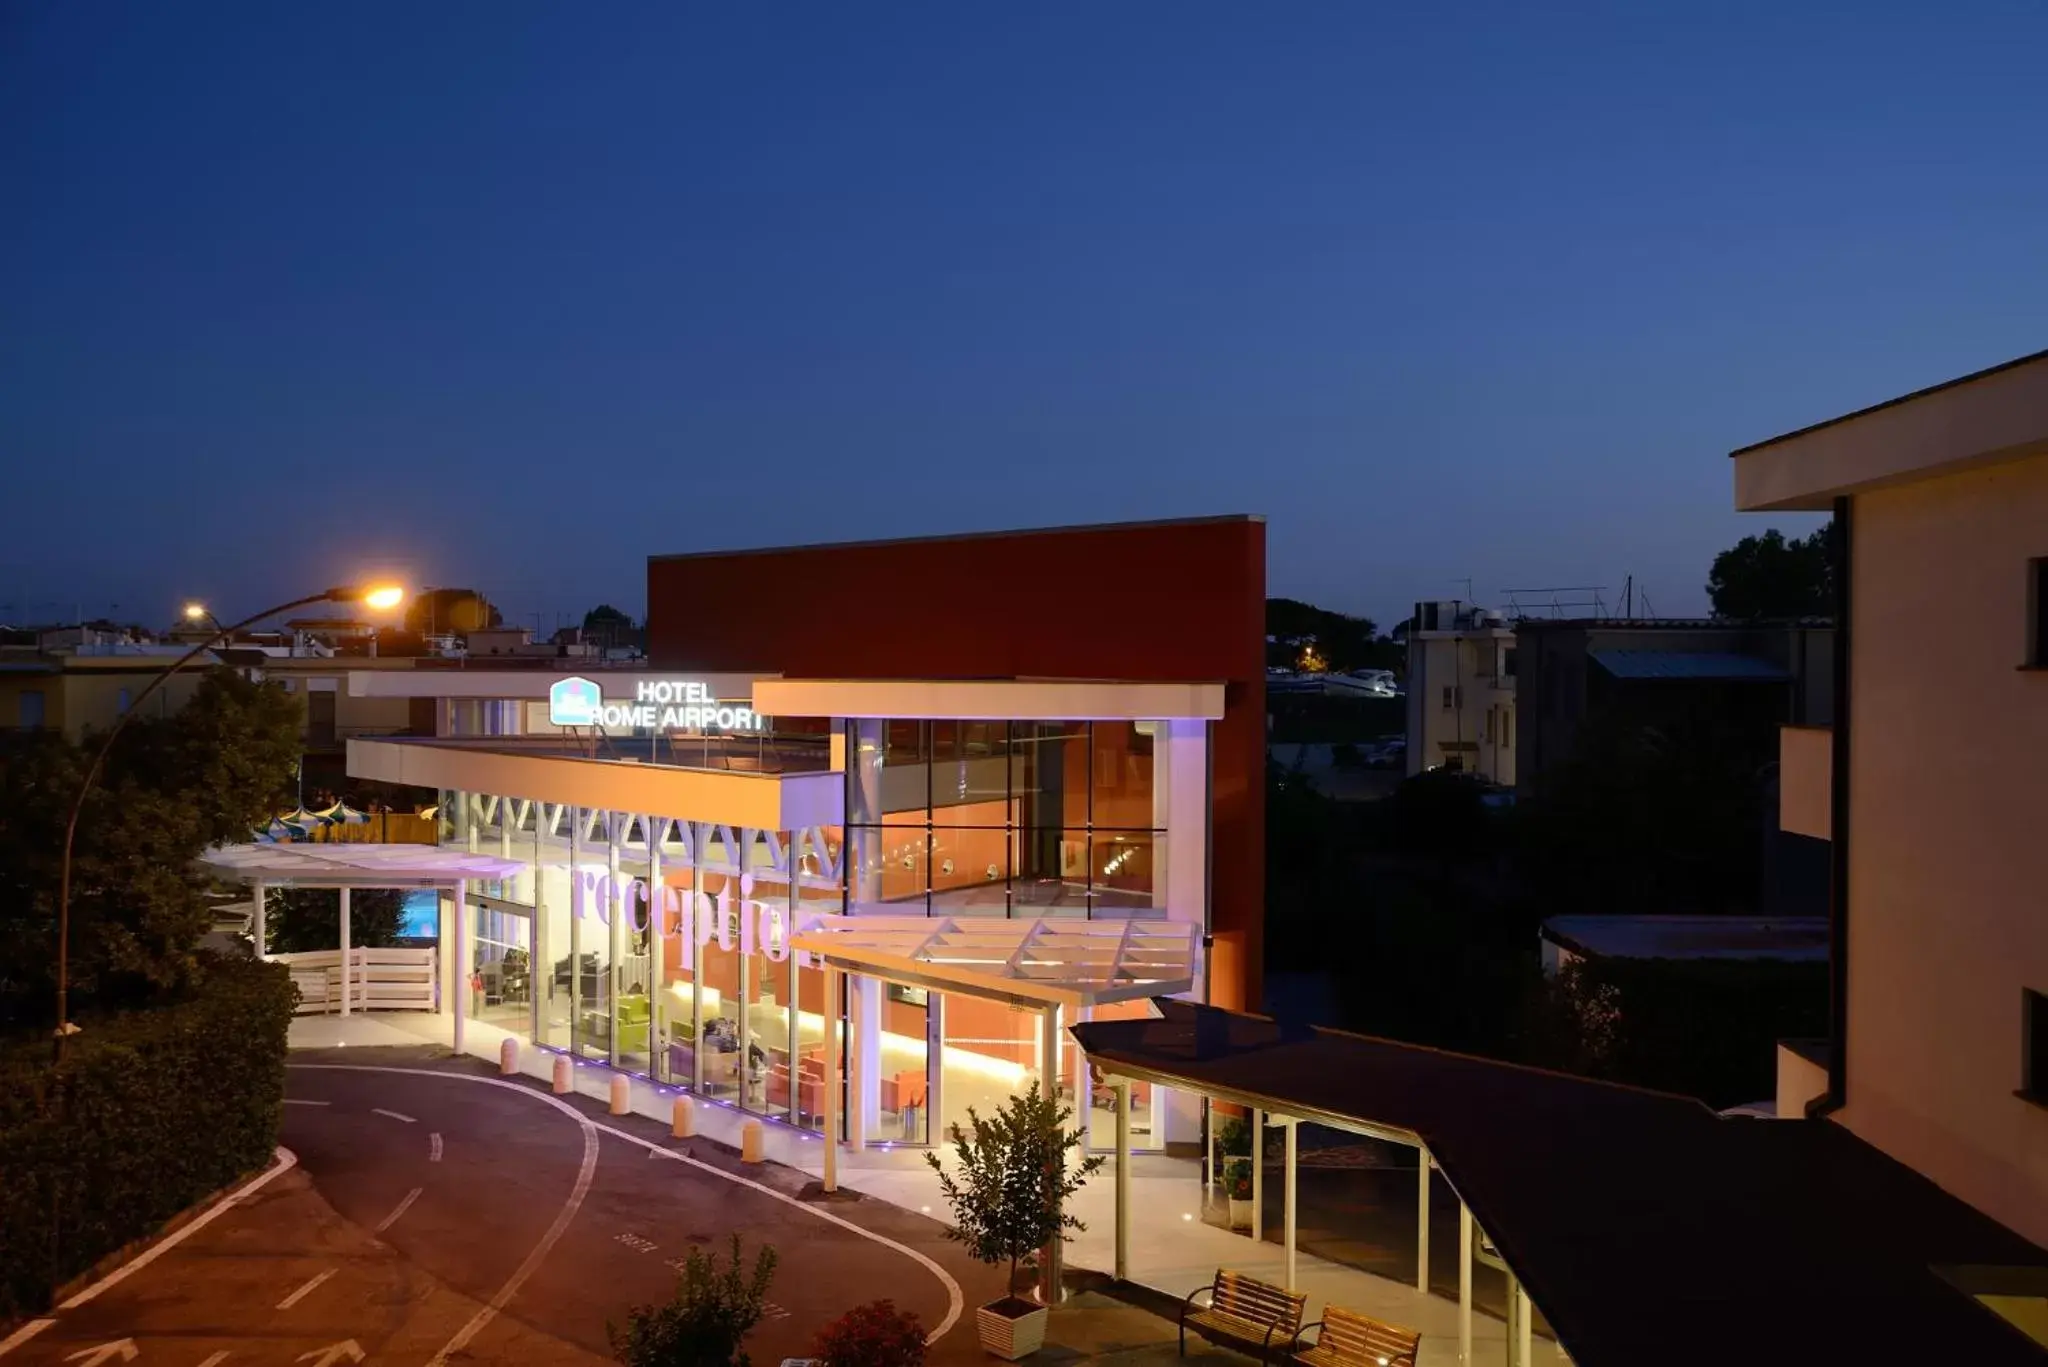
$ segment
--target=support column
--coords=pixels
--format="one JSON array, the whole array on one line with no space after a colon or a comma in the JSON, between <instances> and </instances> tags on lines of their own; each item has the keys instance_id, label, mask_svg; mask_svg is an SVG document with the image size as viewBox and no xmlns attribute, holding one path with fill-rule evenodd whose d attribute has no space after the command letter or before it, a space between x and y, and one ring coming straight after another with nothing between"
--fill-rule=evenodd
<instances>
[{"instance_id":1,"label":"support column","mask_svg":"<svg viewBox=\"0 0 2048 1367\"><path fill-rule=\"evenodd\" d=\"M457 880L453 886L453 912L457 987L452 1023L452 1041L455 1054L461 1056L465 1049L465 1022L470 1002L472 953L470 948L469 917L466 899L466 880Z\"/></svg>"},{"instance_id":2,"label":"support column","mask_svg":"<svg viewBox=\"0 0 2048 1367\"><path fill-rule=\"evenodd\" d=\"M266 957L266 900L267 884L260 880L252 884L253 909L251 921L251 935L254 953L259 960Z\"/></svg>"},{"instance_id":3,"label":"support column","mask_svg":"<svg viewBox=\"0 0 2048 1367\"><path fill-rule=\"evenodd\" d=\"M1060 1007L1056 1004L1045 1007L1041 1013L1040 1058L1040 1087L1043 1095L1057 1105L1059 1098L1059 1063ZM1056 1233L1041 1253L1040 1303L1050 1306L1062 1303L1063 1239Z\"/></svg>"},{"instance_id":4,"label":"support column","mask_svg":"<svg viewBox=\"0 0 2048 1367\"><path fill-rule=\"evenodd\" d=\"M837 1157L840 1141L840 1035L839 1006L841 973L837 969L826 967L823 974L824 998L821 1005L824 1022L824 1080L822 1104L822 1118L824 1147L822 1185L825 1192L837 1191Z\"/></svg>"},{"instance_id":5,"label":"support column","mask_svg":"<svg viewBox=\"0 0 2048 1367\"><path fill-rule=\"evenodd\" d=\"M1418 1148L1419 1168L1418 1193L1418 1222L1417 1245L1418 1267L1416 1283L1417 1290L1426 1294L1430 1288L1429 1268L1430 1252L1430 1238L1431 1158L1427 1148Z\"/></svg>"},{"instance_id":6,"label":"support column","mask_svg":"<svg viewBox=\"0 0 2048 1367\"><path fill-rule=\"evenodd\" d=\"M705 1030L703 984L709 918L716 913L709 900L701 894L704 844L709 827L704 823L692 822L690 828L690 932L691 942L685 952L692 967L691 1004L693 1028L691 1090L700 1094L704 1091Z\"/></svg>"},{"instance_id":7,"label":"support column","mask_svg":"<svg viewBox=\"0 0 2048 1367\"><path fill-rule=\"evenodd\" d=\"M1297 1289L1297 1215L1298 1123L1290 1117L1284 1122L1285 1136L1284 1200L1283 1211L1283 1237L1285 1268L1285 1288L1290 1291Z\"/></svg>"},{"instance_id":8,"label":"support column","mask_svg":"<svg viewBox=\"0 0 2048 1367\"><path fill-rule=\"evenodd\" d=\"M947 1141L941 1119L944 1114L945 1047L944 1040L946 1005L946 994L932 990L927 996L927 1142L936 1147Z\"/></svg>"},{"instance_id":9,"label":"support column","mask_svg":"<svg viewBox=\"0 0 2048 1367\"><path fill-rule=\"evenodd\" d=\"M658 819L650 813L641 816L648 847L647 907L650 966L648 990L649 997L648 1072L653 1078L667 1077L666 1064L667 1019L665 986L666 956L663 920L666 902Z\"/></svg>"},{"instance_id":10,"label":"support column","mask_svg":"<svg viewBox=\"0 0 2048 1367\"><path fill-rule=\"evenodd\" d=\"M1525 1288L1517 1280L1514 1291L1516 1306L1517 1333L1516 1350L1518 1367L1533 1367L1533 1307Z\"/></svg>"},{"instance_id":11,"label":"support column","mask_svg":"<svg viewBox=\"0 0 2048 1367\"><path fill-rule=\"evenodd\" d=\"M568 1052L579 1059L583 1054L584 1036L582 989L582 929L587 902L587 891L583 882L582 859L582 808L572 804L567 809L568 834L569 934L569 1021Z\"/></svg>"},{"instance_id":12,"label":"support column","mask_svg":"<svg viewBox=\"0 0 2048 1367\"><path fill-rule=\"evenodd\" d=\"M1252 1239L1263 1242L1264 1215L1263 1192L1263 1133L1267 1113L1254 1107L1248 1114L1251 1148L1252 1197ZM1226 1200L1229 1194L1229 1181L1227 1170L1224 1175Z\"/></svg>"},{"instance_id":13,"label":"support column","mask_svg":"<svg viewBox=\"0 0 2048 1367\"><path fill-rule=\"evenodd\" d=\"M621 1066L621 1002L622 962L625 946L626 898L621 883L621 843L626 818L623 813L608 810L604 816L607 851L607 906L608 960L606 980L607 988L607 1063L615 1069Z\"/></svg>"},{"instance_id":14,"label":"support column","mask_svg":"<svg viewBox=\"0 0 2048 1367\"><path fill-rule=\"evenodd\" d=\"M1129 1245L1131 1162L1130 1133L1130 1082L1119 1078L1115 1083L1116 1113L1115 1244L1114 1263L1116 1279L1120 1282L1129 1281Z\"/></svg>"},{"instance_id":15,"label":"support column","mask_svg":"<svg viewBox=\"0 0 2048 1367\"><path fill-rule=\"evenodd\" d=\"M1469 1367L1472 1356L1472 1306L1474 1226L1472 1214L1461 1198L1459 1213L1459 1305L1458 1318L1459 1360L1462 1367Z\"/></svg>"},{"instance_id":16,"label":"support column","mask_svg":"<svg viewBox=\"0 0 2048 1367\"><path fill-rule=\"evenodd\" d=\"M350 934L350 889L345 886L339 889L339 917L340 983L340 1014L345 1017L350 1014L351 1007Z\"/></svg>"},{"instance_id":17,"label":"support column","mask_svg":"<svg viewBox=\"0 0 2048 1367\"><path fill-rule=\"evenodd\" d=\"M880 1128L879 1089L881 1064L882 984L879 979L863 975L851 976L851 1039L849 1049L852 1084L849 1100L849 1144L856 1150L865 1148L868 1142L878 1137Z\"/></svg>"}]
</instances>

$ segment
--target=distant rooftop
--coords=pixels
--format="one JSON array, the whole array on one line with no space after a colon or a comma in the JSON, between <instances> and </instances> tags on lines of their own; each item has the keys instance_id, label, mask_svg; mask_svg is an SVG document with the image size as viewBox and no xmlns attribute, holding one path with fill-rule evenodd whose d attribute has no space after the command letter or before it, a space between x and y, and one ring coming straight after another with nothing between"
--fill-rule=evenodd
<instances>
[{"instance_id":1,"label":"distant rooftop","mask_svg":"<svg viewBox=\"0 0 2048 1367\"><path fill-rule=\"evenodd\" d=\"M1636 959L1767 959L1796 962L1825 962L1829 951L1829 926L1826 917L1778 917L1671 915L1568 915L1549 918L1542 923L1542 936L1565 949L1589 957Z\"/></svg>"},{"instance_id":2,"label":"distant rooftop","mask_svg":"<svg viewBox=\"0 0 2048 1367\"><path fill-rule=\"evenodd\" d=\"M1770 661L1730 652L1665 651L1650 649L1598 649L1588 652L1591 659L1615 678L1633 680L1663 680L1785 682L1792 677L1786 669Z\"/></svg>"}]
</instances>

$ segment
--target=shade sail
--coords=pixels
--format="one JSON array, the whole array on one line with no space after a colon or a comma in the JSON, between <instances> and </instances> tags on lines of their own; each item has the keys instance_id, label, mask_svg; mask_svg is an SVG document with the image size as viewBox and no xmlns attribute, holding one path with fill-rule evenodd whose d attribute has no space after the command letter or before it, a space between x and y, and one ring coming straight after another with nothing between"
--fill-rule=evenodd
<instances>
[{"instance_id":1,"label":"shade sail","mask_svg":"<svg viewBox=\"0 0 2048 1367\"><path fill-rule=\"evenodd\" d=\"M1071 917L1009 918L836 915L819 917L792 937L792 947L821 956L830 966L912 985L1038 1005L1082 1006L1171 995L1192 990L1195 981L1196 925L1160 919L1084 920Z\"/></svg>"},{"instance_id":2,"label":"shade sail","mask_svg":"<svg viewBox=\"0 0 2048 1367\"><path fill-rule=\"evenodd\" d=\"M412 887L446 886L461 880L506 878L528 870L526 861L429 845L398 843L285 844L268 842L214 847L201 856L198 864L217 876L245 883L259 882L306 887Z\"/></svg>"}]
</instances>

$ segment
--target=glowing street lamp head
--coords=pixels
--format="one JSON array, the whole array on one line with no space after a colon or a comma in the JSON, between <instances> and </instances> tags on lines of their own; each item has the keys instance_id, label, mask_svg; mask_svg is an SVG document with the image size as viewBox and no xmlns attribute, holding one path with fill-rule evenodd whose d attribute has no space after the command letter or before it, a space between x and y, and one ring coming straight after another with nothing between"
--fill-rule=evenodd
<instances>
[{"instance_id":1,"label":"glowing street lamp head","mask_svg":"<svg viewBox=\"0 0 2048 1367\"><path fill-rule=\"evenodd\" d=\"M199 622L209 615L207 608L202 603L192 602L185 605L183 609L183 615L188 621Z\"/></svg>"},{"instance_id":2,"label":"glowing street lamp head","mask_svg":"<svg viewBox=\"0 0 2048 1367\"><path fill-rule=\"evenodd\" d=\"M355 603L380 611L395 608L405 599L405 591L401 586L385 584L358 584L330 588L323 597L331 601Z\"/></svg>"}]
</instances>

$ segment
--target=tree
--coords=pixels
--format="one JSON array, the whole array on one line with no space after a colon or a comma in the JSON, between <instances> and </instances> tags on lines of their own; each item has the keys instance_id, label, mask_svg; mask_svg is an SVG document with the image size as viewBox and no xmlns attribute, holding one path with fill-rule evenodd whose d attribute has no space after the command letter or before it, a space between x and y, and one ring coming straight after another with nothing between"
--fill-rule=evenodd
<instances>
[{"instance_id":1,"label":"tree","mask_svg":"<svg viewBox=\"0 0 2048 1367\"><path fill-rule=\"evenodd\" d=\"M272 891L265 898L265 923L266 949L277 954L337 949L339 945L339 894L337 889L293 888ZM396 943L402 920L403 894L395 889L365 888L352 890L350 912L351 946L357 948L385 947Z\"/></svg>"},{"instance_id":2,"label":"tree","mask_svg":"<svg viewBox=\"0 0 2048 1367\"><path fill-rule=\"evenodd\" d=\"M1744 621L1827 616L1835 609L1835 569L1839 553L1839 536L1832 521L1807 537L1787 540L1777 529L1746 537L1714 558L1706 586L1715 617Z\"/></svg>"},{"instance_id":3,"label":"tree","mask_svg":"<svg viewBox=\"0 0 2048 1367\"><path fill-rule=\"evenodd\" d=\"M721 1270L716 1255L689 1249L671 1300L665 1304L636 1306L629 1311L625 1330L607 1323L607 1337L616 1359L627 1367L748 1367L750 1359L740 1345L766 1313L768 1289L777 1263L776 1250L764 1244L759 1250L751 1274L743 1272L740 1235L732 1234L730 1262Z\"/></svg>"},{"instance_id":4,"label":"tree","mask_svg":"<svg viewBox=\"0 0 2048 1367\"><path fill-rule=\"evenodd\" d=\"M454 633L460 635L473 631L502 625L502 615L478 590L466 588L436 588L425 591L411 601L406 609L405 626L409 631L423 635Z\"/></svg>"},{"instance_id":5,"label":"tree","mask_svg":"<svg viewBox=\"0 0 2048 1367\"><path fill-rule=\"evenodd\" d=\"M1327 610L1292 598L1271 598L1266 601L1266 631L1269 638L1268 664L1289 669L1303 667L1304 650L1311 651L1322 668L1341 672L1364 667L1389 667L1390 646L1378 638L1376 625L1369 619Z\"/></svg>"},{"instance_id":6,"label":"tree","mask_svg":"<svg viewBox=\"0 0 2048 1367\"><path fill-rule=\"evenodd\" d=\"M274 683L256 684L224 668L208 673L185 708L165 718L136 718L122 734L80 813L73 860L69 977L74 998L82 1006L111 1007L179 987L193 979L197 945L213 921L194 862L209 845L245 838L289 797L299 750L300 714L297 701ZM95 736L76 743L49 733L14 753L0 769L0 1021L35 1019L47 1013L54 984L57 894L64 825L88 770Z\"/></svg>"},{"instance_id":7,"label":"tree","mask_svg":"<svg viewBox=\"0 0 2048 1367\"><path fill-rule=\"evenodd\" d=\"M1009 1264L1008 1293L1014 1294L1019 1263L1085 1225L1064 1206L1105 1160L1097 1154L1070 1165L1067 1154L1081 1145L1082 1131L1065 1129L1072 1109L1043 1094L1035 1078L1026 1093L1013 1096L986 1119L969 1107L967 1129L955 1125L952 1134L958 1162L959 1178L947 1173L936 1152L924 1155L954 1213L955 1225L946 1232L979 1261L992 1265Z\"/></svg>"},{"instance_id":8,"label":"tree","mask_svg":"<svg viewBox=\"0 0 2048 1367\"><path fill-rule=\"evenodd\" d=\"M608 604L601 604L585 614L582 624L585 635L595 643L611 648L627 643L634 630L634 624L628 614Z\"/></svg>"}]
</instances>

